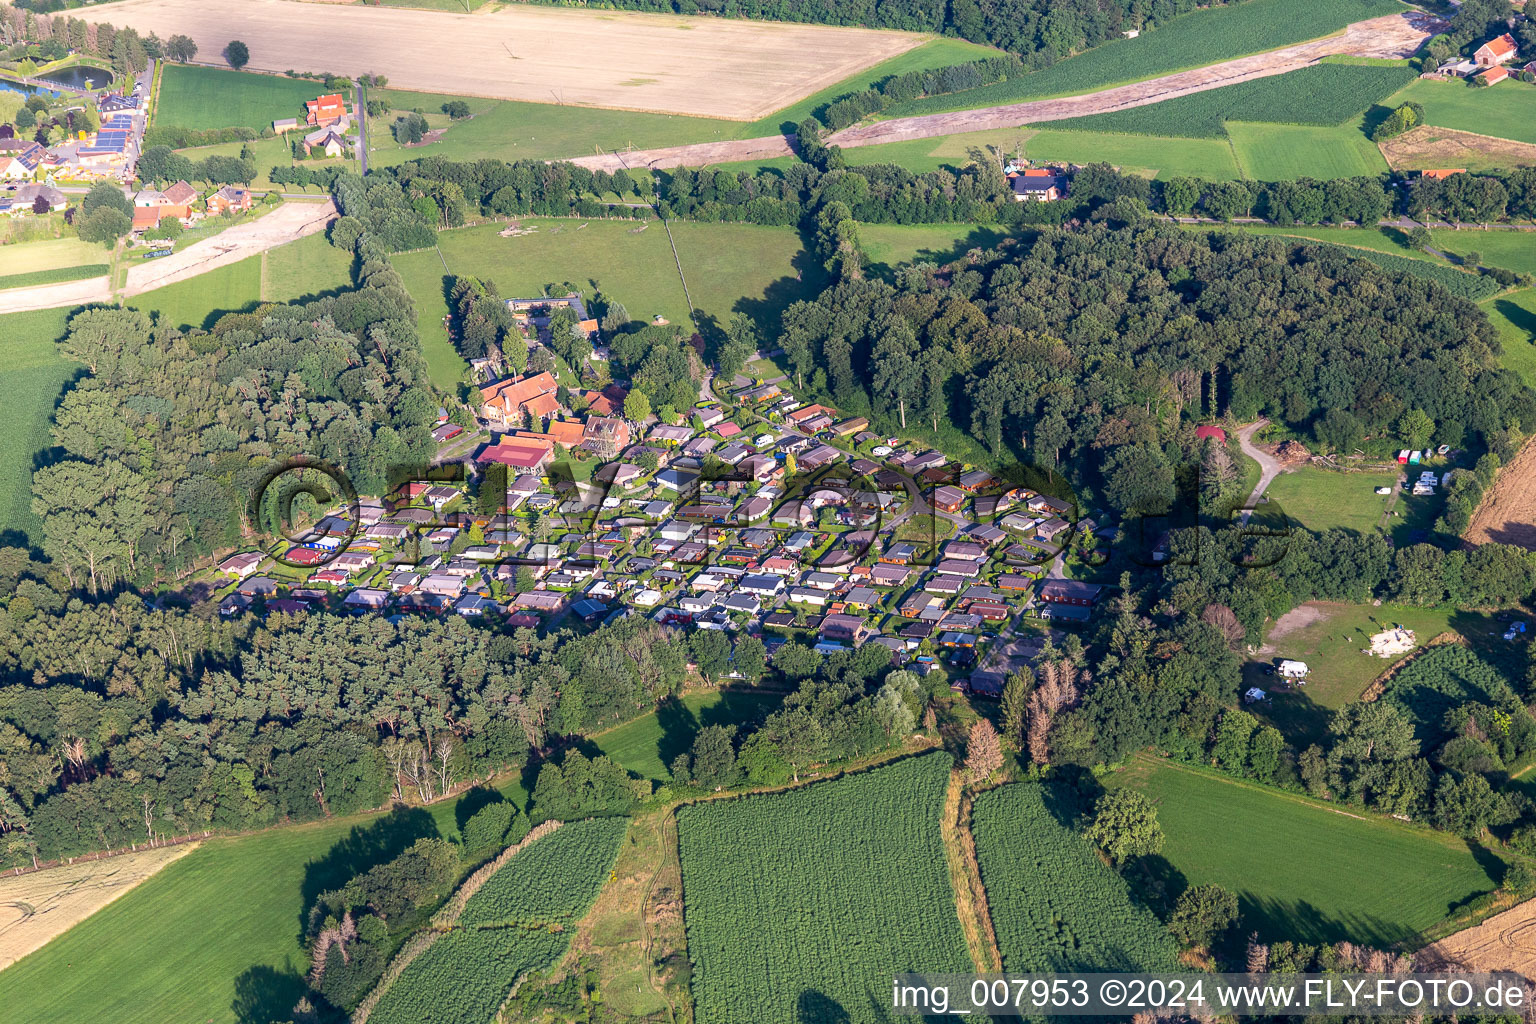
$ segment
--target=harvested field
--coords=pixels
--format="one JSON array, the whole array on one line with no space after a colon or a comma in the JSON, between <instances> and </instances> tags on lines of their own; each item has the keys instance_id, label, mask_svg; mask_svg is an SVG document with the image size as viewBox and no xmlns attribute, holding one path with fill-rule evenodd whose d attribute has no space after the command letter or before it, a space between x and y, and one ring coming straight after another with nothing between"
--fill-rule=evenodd
<instances>
[{"instance_id":1,"label":"harvested field","mask_svg":"<svg viewBox=\"0 0 1536 1024\"><path fill-rule=\"evenodd\" d=\"M1482 972L1514 971L1530 979L1536 979L1536 900L1528 900L1477 925L1455 933L1427 947L1416 956L1416 964L1435 970L1441 964L1460 964L1473 971Z\"/></svg>"},{"instance_id":2,"label":"harvested field","mask_svg":"<svg viewBox=\"0 0 1536 1024\"><path fill-rule=\"evenodd\" d=\"M196 849L196 842L142 851L0 879L0 969L8 966L88 917L174 861Z\"/></svg>"},{"instance_id":3,"label":"harvested field","mask_svg":"<svg viewBox=\"0 0 1536 1024\"><path fill-rule=\"evenodd\" d=\"M1421 170L1429 168L1462 167L1471 172L1515 166L1536 166L1536 145L1469 132L1426 125L1421 125L1402 135L1379 144L1380 151L1393 170Z\"/></svg>"},{"instance_id":4,"label":"harvested field","mask_svg":"<svg viewBox=\"0 0 1536 1024\"><path fill-rule=\"evenodd\" d=\"M1514 544L1536 551L1536 438L1528 442L1509 464L1501 469L1493 486L1485 495L1474 514L1465 537L1472 544L1494 542Z\"/></svg>"},{"instance_id":5,"label":"harvested field","mask_svg":"<svg viewBox=\"0 0 1536 1024\"><path fill-rule=\"evenodd\" d=\"M190 35L211 63L232 37L250 46L250 70L280 72L290 68L346 74L381 73L397 88L519 100L658 111L742 120L758 119L922 43L927 36L911 33L726 19L665 16L620 12L587 12L517 5L482 15L401 8L281 3L266 0L128 0L113 7L112 22L166 37L174 32Z\"/></svg>"}]
</instances>

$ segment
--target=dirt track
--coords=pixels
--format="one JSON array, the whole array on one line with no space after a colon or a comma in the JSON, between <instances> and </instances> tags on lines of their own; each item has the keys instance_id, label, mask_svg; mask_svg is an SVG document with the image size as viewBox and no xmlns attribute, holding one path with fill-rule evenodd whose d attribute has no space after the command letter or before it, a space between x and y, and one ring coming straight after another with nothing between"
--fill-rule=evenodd
<instances>
[{"instance_id":1,"label":"dirt track","mask_svg":"<svg viewBox=\"0 0 1536 1024\"><path fill-rule=\"evenodd\" d=\"M325 229L337 215L334 205L328 201L322 204L286 203L274 211L250 223L242 224L166 257L139 264L128 271L124 296L130 296L185 280Z\"/></svg>"},{"instance_id":2,"label":"dirt track","mask_svg":"<svg viewBox=\"0 0 1536 1024\"><path fill-rule=\"evenodd\" d=\"M608 11L585 11L517 5L488 13L462 14L418 9L293 3L288 0L124 0L92 17L162 36L186 33L198 44L200 61L223 66L218 55L232 38L248 44L252 69L280 73L290 68L346 74L383 73L395 88L549 103L567 103L752 121L924 42L926 35L855 28Z\"/></svg>"},{"instance_id":3,"label":"dirt track","mask_svg":"<svg viewBox=\"0 0 1536 1024\"><path fill-rule=\"evenodd\" d=\"M1286 73L1318 62L1322 57L1339 54L1385 57L1405 56L1414 52L1429 34L1417 17L1395 14L1356 23L1339 35L1083 95L881 121L851 127L830 137L832 144L851 147L1014 127L1143 106L1248 80ZM647 166L655 168L684 165L693 166L787 155L792 151L783 139L759 138L583 158L574 161L595 169Z\"/></svg>"},{"instance_id":4,"label":"dirt track","mask_svg":"<svg viewBox=\"0 0 1536 1024\"><path fill-rule=\"evenodd\" d=\"M1496 542L1512 544L1536 551L1536 438L1532 438L1511 462L1500 470L1493 486L1484 496L1474 514L1464 539L1473 544Z\"/></svg>"},{"instance_id":5,"label":"dirt track","mask_svg":"<svg viewBox=\"0 0 1536 1024\"><path fill-rule=\"evenodd\" d=\"M19 312L51 308L111 302L110 277L102 277L50 285L16 289L0 292L0 314Z\"/></svg>"}]
</instances>

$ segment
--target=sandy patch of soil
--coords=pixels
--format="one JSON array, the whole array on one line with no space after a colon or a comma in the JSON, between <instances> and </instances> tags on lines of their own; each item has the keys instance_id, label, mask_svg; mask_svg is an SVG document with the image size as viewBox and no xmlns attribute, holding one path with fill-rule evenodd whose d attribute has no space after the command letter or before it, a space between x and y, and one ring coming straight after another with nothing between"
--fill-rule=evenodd
<instances>
[{"instance_id":1,"label":"sandy patch of soil","mask_svg":"<svg viewBox=\"0 0 1536 1024\"><path fill-rule=\"evenodd\" d=\"M1474 514L1464 539L1473 544L1496 542L1512 544L1536 551L1536 438L1529 440L1511 462L1500 470L1493 486L1484 496Z\"/></svg>"},{"instance_id":2,"label":"sandy patch of soil","mask_svg":"<svg viewBox=\"0 0 1536 1024\"><path fill-rule=\"evenodd\" d=\"M1379 148L1391 168L1402 170L1459 167L1475 170L1491 167L1536 166L1536 145L1462 131L1426 125L1421 125L1400 136L1380 143Z\"/></svg>"}]
</instances>

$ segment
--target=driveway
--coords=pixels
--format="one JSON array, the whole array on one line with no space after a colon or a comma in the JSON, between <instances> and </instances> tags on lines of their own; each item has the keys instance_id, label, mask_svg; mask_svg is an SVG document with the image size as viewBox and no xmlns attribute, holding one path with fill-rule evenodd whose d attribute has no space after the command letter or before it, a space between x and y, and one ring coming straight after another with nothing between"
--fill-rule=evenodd
<instances>
[{"instance_id":1,"label":"driveway","mask_svg":"<svg viewBox=\"0 0 1536 1024\"><path fill-rule=\"evenodd\" d=\"M1244 454L1256 461L1261 466L1261 474L1258 482L1249 496L1240 518L1241 524L1246 524L1267 487L1283 469L1279 461L1251 444L1251 439L1256 432L1269 424L1267 418L1261 418L1253 423L1241 428L1237 433L1240 447Z\"/></svg>"}]
</instances>

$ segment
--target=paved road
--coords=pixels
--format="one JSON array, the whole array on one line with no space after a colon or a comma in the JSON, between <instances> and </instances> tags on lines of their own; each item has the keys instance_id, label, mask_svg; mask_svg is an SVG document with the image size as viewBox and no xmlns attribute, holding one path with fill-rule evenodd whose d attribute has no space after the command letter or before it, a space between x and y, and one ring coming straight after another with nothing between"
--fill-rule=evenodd
<instances>
[{"instance_id":1,"label":"paved road","mask_svg":"<svg viewBox=\"0 0 1536 1024\"><path fill-rule=\"evenodd\" d=\"M1342 34L1139 82L1072 97L1041 100L946 113L892 119L853 126L831 136L829 143L851 147L1014 127L1148 105L1176 97L1297 70L1332 55L1396 57L1412 55L1431 33L1424 14L1414 11L1353 23ZM716 163L765 159L793 154L791 137L776 136L572 158L572 163L608 171L639 167L703 166Z\"/></svg>"},{"instance_id":2,"label":"paved road","mask_svg":"<svg viewBox=\"0 0 1536 1024\"><path fill-rule=\"evenodd\" d=\"M1278 460L1252 445L1251 437L1270 422L1265 418L1261 418L1253 423L1241 428L1237 433L1240 447L1244 454L1256 461L1261 466L1261 476L1246 502L1246 506L1240 517L1240 523L1246 524L1267 487L1283 468Z\"/></svg>"}]
</instances>

